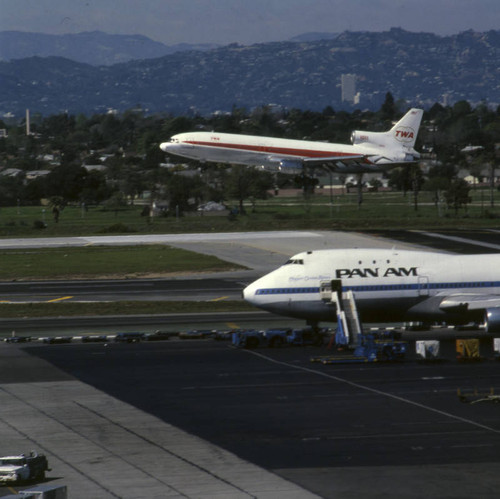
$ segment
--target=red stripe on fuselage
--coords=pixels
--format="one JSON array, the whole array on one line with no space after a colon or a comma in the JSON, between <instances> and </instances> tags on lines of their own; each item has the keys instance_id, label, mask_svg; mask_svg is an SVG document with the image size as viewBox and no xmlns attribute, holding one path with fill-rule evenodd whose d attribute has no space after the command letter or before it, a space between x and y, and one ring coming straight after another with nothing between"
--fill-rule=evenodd
<instances>
[{"instance_id":1,"label":"red stripe on fuselage","mask_svg":"<svg viewBox=\"0 0 500 499\"><path fill-rule=\"evenodd\" d=\"M316 158L336 156L343 156L348 157L353 156L357 156L360 154L329 151L321 151L306 149L300 149L282 148L270 146L265 146L241 144L217 143L198 141L186 141L185 143L197 146L211 147L216 148L247 151L266 154L288 155L291 156Z\"/></svg>"}]
</instances>

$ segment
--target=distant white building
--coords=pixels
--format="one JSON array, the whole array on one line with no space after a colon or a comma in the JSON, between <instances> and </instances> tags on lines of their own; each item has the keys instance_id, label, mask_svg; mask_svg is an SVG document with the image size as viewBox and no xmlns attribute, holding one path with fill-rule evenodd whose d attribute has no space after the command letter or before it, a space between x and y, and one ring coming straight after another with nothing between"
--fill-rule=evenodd
<instances>
[{"instance_id":1,"label":"distant white building","mask_svg":"<svg viewBox=\"0 0 500 499\"><path fill-rule=\"evenodd\" d=\"M88 171L100 171L105 172L107 169L108 168L104 165L100 164L95 165L91 165L83 164L85 165L81 165Z\"/></svg>"},{"instance_id":2,"label":"distant white building","mask_svg":"<svg viewBox=\"0 0 500 499\"><path fill-rule=\"evenodd\" d=\"M34 180L34 179L48 175L51 172L48 170L32 170L26 172L26 180Z\"/></svg>"},{"instance_id":3,"label":"distant white building","mask_svg":"<svg viewBox=\"0 0 500 499\"><path fill-rule=\"evenodd\" d=\"M341 98L342 102L348 102L354 104L359 102L359 94L356 93L356 74L341 74Z\"/></svg>"},{"instance_id":4,"label":"distant white building","mask_svg":"<svg viewBox=\"0 0 500 499\"><path fill-rule=\"evenodd\" d=\"M22 174L24 172L20 169L14 168L6 168L0 172L0 175L7 177L15 177Z\"/></svg>"}]
</instances>

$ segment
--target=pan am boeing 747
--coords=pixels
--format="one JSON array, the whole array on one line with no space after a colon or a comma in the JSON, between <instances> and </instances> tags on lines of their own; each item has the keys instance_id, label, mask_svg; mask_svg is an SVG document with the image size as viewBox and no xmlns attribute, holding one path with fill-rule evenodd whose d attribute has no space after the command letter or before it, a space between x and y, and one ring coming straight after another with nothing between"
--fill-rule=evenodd
<instances>
[{"instance_id":1,"label":"pan am boeing 747","mask_svg":"<svg viewBox=\"0 0 500 499\"><path fill-rule=\"evenodd\" d=\"M281 315L304 319L311 325L316 325L321 321L335 321L336 309L321 299L320 289L323 283L328 282L333 284L332 288L342 292L352 291L361 320L370 322L416 320L430 323L436 321L457 325L472 322L483 325L488 333L500 333L500 254L486 255L456 255L434 252L380 249L333 249L304 252L295 255L284 265L247 286L243 292L245 300L262 309Z\"/></svg>"},{"instance_id":2,"label":"pan am boeing 747","mask_svg":"<svg viewBox=\"0 0 500 499\"><path fill-rule=\"evenodd\" d=\"M422 109L411 109L387 132L354 131L351 136L352 145L330 143L211 132L191 132L174 135L169 142L161 143L160 148L167 153L204 162L213 162L248 165L262 168L269 171L278 171L295 174L301 173L306 168L321 167L341 173L357 173L382 172L397 166L414 163L420 156L414 148L423 113Z\"/></svg>"}]
</instances>

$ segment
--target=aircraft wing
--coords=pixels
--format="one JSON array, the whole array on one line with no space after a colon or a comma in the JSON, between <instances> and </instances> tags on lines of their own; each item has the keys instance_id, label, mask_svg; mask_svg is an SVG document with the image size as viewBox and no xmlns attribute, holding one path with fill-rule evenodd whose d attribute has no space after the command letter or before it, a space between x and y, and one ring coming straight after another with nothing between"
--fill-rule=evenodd
<instances>
[{"instance_id":1,"label":"aircraft wing","mask_svg":"<svg viewBox=\"0 0 500 499\"><path fill-rule=\"evenodd\" d=\"M298 174L302 173L304 167L309 169L316 168L321 168L327 171L346 172L346 173L357 172L375 172L380 171L380 164L392 163L388 159L380 156L370 156L361 154L353 155L341 155L326 157L297 157L293 158L289 157L283 157L275 155L267 157L267 165L272 169L276 168L285 173L293 173Z\"/></svg>"},{"instance_id":2,"label":"aircraft wing","mask_svg":"<svg viewBox=\"0 0 500 499\"><path fill-rule=\"evenodd\" d=\"M470 293L468 294L457 294L444 296L439 306L439 308L445 311L457 309L458 310L469 310L467 311L483 310L500 307L500 295L493 295L474 293Z\"/></svg>"},{"instance_id":3,"label":"aircraft wing","mask_svg":"<svg viewBox=\"0 0 500 499\"><path fill-rule=\"evenodd\" d=\"M342 155L338 156L326 157L317 158L313 158L307 157L302 160L305 165L312 166L318 165L319 166L332 163L337 163L339 162L344 164L355 163L359 163L369 158L364 155L348 155L350 156Z\"/></svg>"},{"instance_id":4,"label":"aircraft wing","mask_svg":"<svg viewBox=\"0 0 500 499\"><path fill-rule=\"evenodd\" d=\"M328 170L343 172L342 171L358 167L359 171L370 172L379 172L381 167L388 166L394 167L400 165L407 165L410 163L415 163L415 161L407 160L395 161L382 155L366 154L359 154L357 155L343 155L328 157L322 157L316 158L306 157L301 160L306 167L322 167Z\"/></svg>"}]
</instances>

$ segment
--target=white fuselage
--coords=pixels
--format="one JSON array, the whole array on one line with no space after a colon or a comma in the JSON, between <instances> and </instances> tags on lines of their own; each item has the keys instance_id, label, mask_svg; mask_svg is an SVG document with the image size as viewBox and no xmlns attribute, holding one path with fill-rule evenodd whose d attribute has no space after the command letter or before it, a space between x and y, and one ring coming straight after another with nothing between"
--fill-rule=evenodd
<instances>
[{"instance_id":1,"label":"white fuselage","mask_svg":"<svg viewBox=\"0 0 500 499\"><path fill-rule=\"evenodd\" d=\"M478 317L483 311L475 313L453 302L452 296L456 296L459 301L470 295L486 294L491 295L500 294L500 255L451 255L443 253L373 249L351 249L347 250L322 250L306 252L295 255L284 265L254 282L244 289L244 299L258 307L282 315L305 319L313 323L335 320L336 311L321 301L319 291L321 282L339 280L343 291L352 290L361 318L365 321L395 321L407 319L426 320L441 320L452 323L462 323Z\"/></svg>"},{"instance_id":2,"label":"white fuselage","mask_svg":"<svg viewBox=\"0 0 500 499\"><path fill-rule=\"evenodd\" d=\"M414 162L419 156L414 147L424 110L412 108L389 130L385 132L353 131L351 135L351 145L247 135L232 134L212 132L191 132L174 135L169 141L159 144L162 150L171 154L200 161L248 165L274 171L296 174L302 172L304 168L313 168L317 166L334 171L349 173L382 172L397 165Z\"/></svg>"},{"instance_id":3,"label":"white fuselage","mask_svg":"<svg viewBox=\"0 0 500 499\"><path fill-rule=\"evenodd\" d=\"M357 172L361 170L369 172L385 170L384 166L391 166L396 162L404 160L405 155L400 148L393 150L389 147L382 148L369 143L362 145L352 145L243 135L205 132L190 132L173 136L170 141L160 144L162 150L171 154L200 161L240 164L279 170L281 161L297 161L297 170L301 169L301 161L309 159L330 161L334 157L340 162L342 158L347 159L363 156L362 165L343 166L342 170L346 172ZM377 164L363 158L371 156L378 160ZM380 159L383 152L384 160Z\"/></svg>"}]
</instances>

